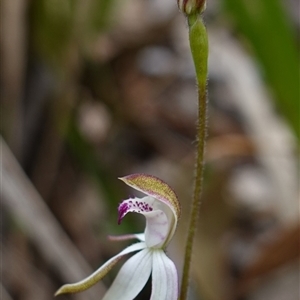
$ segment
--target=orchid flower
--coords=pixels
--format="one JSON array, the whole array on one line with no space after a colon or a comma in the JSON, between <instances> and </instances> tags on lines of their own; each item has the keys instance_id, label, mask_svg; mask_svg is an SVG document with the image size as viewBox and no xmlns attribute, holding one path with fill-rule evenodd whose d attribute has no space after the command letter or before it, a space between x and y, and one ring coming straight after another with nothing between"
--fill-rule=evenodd
<instances>
[{"instance_id":1,"label":"orchid flower","mask_svg":"<svg viewBox=\"0 0 300 300\"><path fill-rule=\"evenodd\" d=\"M133 252L140 251L134 255L123 265L114 281L104 296L103 300L114 300L118 299L127 300L131 300L135 298L144 287L152 272L152 287L151 300L178 300L178 277L176 268L174 264L167 256L164 251L171 239L175 231L180 213L180 206L175 193L166 183L155 177L143 174L133 174L120 179L128 185L137 190L144 193L146 196L142 198L132 198L122 201L118 208L119 217L118 222L120 224L125 215L130 212L140 213L146 217L146 225L144 233L138 234L130 234L121 236L111 237L114 240L136 239L140 241L131 245L110 259L90 276L77 283L64 285L57 291L55 295L78 292L86 290L102 279L123 256Z\"/></svg>"}]
</instances>

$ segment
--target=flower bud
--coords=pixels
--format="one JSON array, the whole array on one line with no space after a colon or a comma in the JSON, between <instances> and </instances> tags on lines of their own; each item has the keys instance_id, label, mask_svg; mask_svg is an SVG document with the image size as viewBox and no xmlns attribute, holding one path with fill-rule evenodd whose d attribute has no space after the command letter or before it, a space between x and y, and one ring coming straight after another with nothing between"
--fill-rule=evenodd
<instances>
[{"instance_id":1,"label":"flower bud","mask_svg":"<svg viewBox=\"0 0 300 300\"><path fill-rule=\"evenodd\" d=\"M206 0L177 0L179 9L185 14L187 15L196 14L200 14L205 10L206 6Z\"/></svg>"}]
</instances>

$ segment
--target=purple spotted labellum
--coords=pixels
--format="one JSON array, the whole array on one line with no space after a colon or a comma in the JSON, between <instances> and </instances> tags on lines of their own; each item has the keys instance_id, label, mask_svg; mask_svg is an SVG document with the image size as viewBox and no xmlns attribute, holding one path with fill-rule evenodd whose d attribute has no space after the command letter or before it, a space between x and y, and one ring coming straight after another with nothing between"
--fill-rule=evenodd
<instances>
[{"instance_id":1,"label":"purple spotted labellum","mask_svg":"<svg viewBox=\"0 0 300 300\"><path fill-rule=\"evenodd\" d=\"M57 291L55 295L67 293L72 293L86 290L104 277L111 269L123 256L133 252L140 251L134 255L123 265L113 283L101 300L113 300L117 299L128 300L134 299L144 287L152 273L152 285L151 300L178 300L178 277L176 268L174 264L167 256L164 251L175 231L180 213L180 206L177 198L173 190L164 182L153 176L142 174L133 174L120 179L133 188L144 193L146 196L142 198L132 198L122 201L118 208L119 217L117 222L120 224L125 215L130 212L140 213L145 216L146 221L146 225L144 233L110 237L111 240L121 240L136 239L140 241L126 248L118 254L110 259L90 276L77 283L64 285Z\"/></svg>"}]
</instances>

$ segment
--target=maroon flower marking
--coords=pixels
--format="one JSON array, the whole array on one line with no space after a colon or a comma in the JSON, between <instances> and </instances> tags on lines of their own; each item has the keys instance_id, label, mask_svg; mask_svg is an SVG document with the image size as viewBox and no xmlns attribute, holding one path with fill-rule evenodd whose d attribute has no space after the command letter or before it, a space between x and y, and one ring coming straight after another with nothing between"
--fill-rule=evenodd
<instances>
[{"instance_id":1,"label":"maroon flower marking","mask_svg":"<svg viewBox=\"0 0 300 300\"><path fill-rule=\"evenodd\" d=\"M144 212L148 212L153 211L153 209L148 203L140 201L129 200L125 200L119 205L118 210L118 224L120 224L123 218L130 209L133 212L137 212L139 213Z\"/></svg>"},{"instance_id":2,"label":"maroon flower marking","mask_svg":"<svg viewBox=\"0 0 300 300\"><path fill-rule=\"evenodd\" d=\"M123 202L119 205L118 210L119 214L118 219L118 225L120 225L122 220L124 216L128 210L128 204L124 202Z\"/></svg>"}]
</instances>

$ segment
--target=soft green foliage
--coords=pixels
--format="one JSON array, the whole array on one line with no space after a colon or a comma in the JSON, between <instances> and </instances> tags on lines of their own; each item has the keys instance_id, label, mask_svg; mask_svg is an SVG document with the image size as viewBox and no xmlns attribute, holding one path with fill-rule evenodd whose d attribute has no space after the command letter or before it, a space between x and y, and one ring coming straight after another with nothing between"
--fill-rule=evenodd
<instances>
[{"instance_id":1,"label":"soft green foliage","mask_svg":"<svg viewBox=\"0 0 300 300\"><path fill-rule=\"evenodd\" d=\"M239 30L248 38L252 45L253 50L261 64L264 74L274 93L277 107L292 127L298 138L300 137L299 116L299 58L297 53L296 36L292 29L291 25L286 12L287 8L283 7L284 1L274 0L255 0L251 1L245 0L224 0L226 11L231 15Z\"/></svg>"},{"instance_id":2,"label":"soft green foliage","mask_svg":"<svg viewBox=\"0 0 300 300\"><path fill-rule=\"evenodd\" d=\"M90 12L88 16L88 19L91 27L90 30L96 32L106 30L109 25L111 20L112 12L115 2L115 0L104 0L100 1L93 1L92 5L90 7Z\"/></svg>"},{"instance_id":3,"label":"soft green foliage","mask_svg":"<svg viewBox=\"0 0 300 300\"><path fill-rule=\"evenodd\" d=\"M75 45L81 48L85 47L85 41L92 38L107 27L111 19L111 12L115 4L115 0L105 0L101 1L95 0L88 1L70 0L33 0L30 9L31 32L33 40L33 50L40 55L51 64L58 69L62 67L66 62Z\"/></svg>"},{"instance_id":4,"label":"soft green foliage","mask_svg":"<svg viewBox=\"0 0 300 300\"><path fill-rule=\"evenodd\" d=\"M33 43L33 50L51 62L60 63L65 55L66 50L69 46L74 25L75 4L76 2L69 0L62 1L56 0L40 0L32 2L31 6L31 24Z\"/></svg>"}]
</instances>

